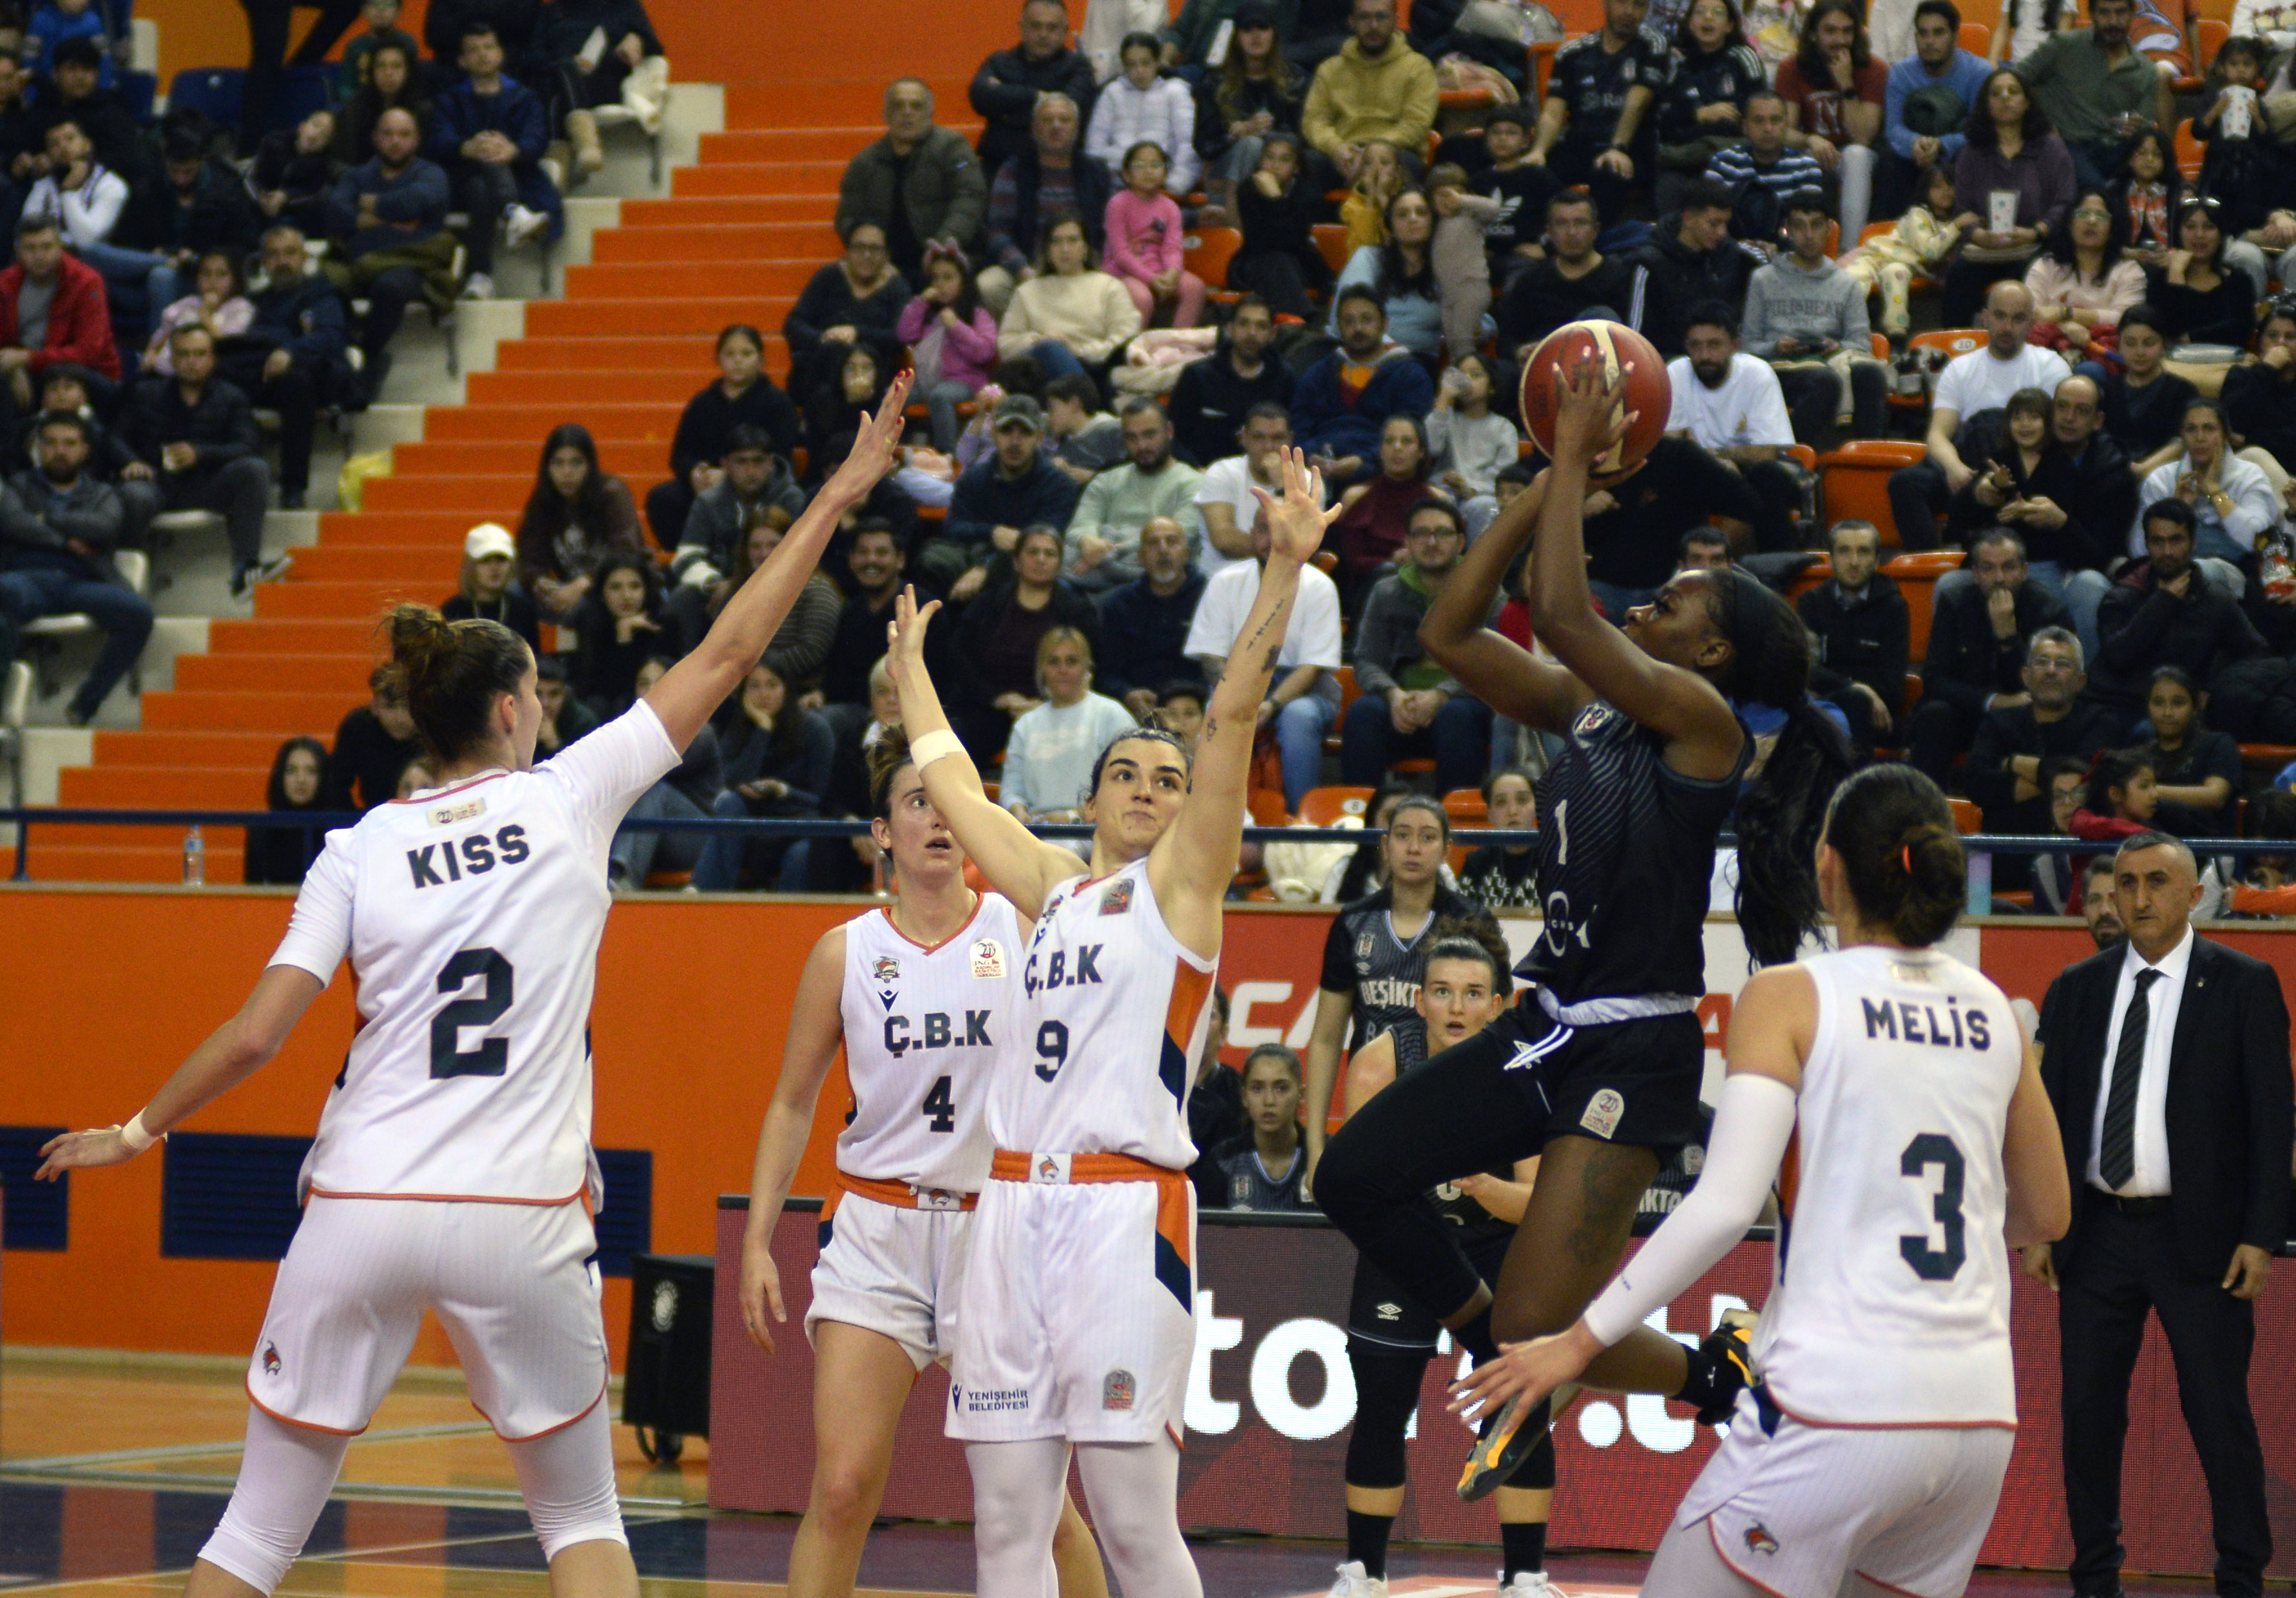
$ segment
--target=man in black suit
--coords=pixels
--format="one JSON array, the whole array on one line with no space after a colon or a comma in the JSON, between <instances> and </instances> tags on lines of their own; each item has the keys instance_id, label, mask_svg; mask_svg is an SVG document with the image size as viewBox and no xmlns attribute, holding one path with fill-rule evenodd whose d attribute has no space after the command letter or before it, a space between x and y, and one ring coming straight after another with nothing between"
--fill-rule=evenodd
<instances>
[{"instance_id":1,"label":"man in black suit","mask_svg":"<svg viewBox=\"0 0 2296 1598\"><path fill-rule=\"evenodd\" d=\"M2062 1242L2023 1250L2025 1273L2060 1292L2065 1490L2075 1548L2070 1573L2079 1598L2109 1598L2120 1593L2120 1491L2128 1389L2150 1311L2158 1315L2173 1354L2182 1408L2210 1492L2218 1594L2259 1595L2272 1548L2260 1445L2246 1391L2257 1299L2287 1230L2292 1118L2288 1012L2272 967L2193 934L2188 919L2201 895L2192 851L2160 832L2128 837L2115 856L2113 897L2128 939L2066 970L2049 988L2039 1025L2043 1078L2059 1121L2075 1196L2071 1225Z\"/></svg>"}]
</instances>

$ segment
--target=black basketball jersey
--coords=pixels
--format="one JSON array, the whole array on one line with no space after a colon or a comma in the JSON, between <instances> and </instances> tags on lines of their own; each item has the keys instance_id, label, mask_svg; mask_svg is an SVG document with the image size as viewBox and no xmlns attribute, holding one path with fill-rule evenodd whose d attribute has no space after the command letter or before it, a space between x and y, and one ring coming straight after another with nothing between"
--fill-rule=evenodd
<instances>
[{"instance_id":1,"label":"black basketball jersey","mask_svg":"<svg viewBox=\"0 0 2296 1598\"><path fill-rule=\"evenodd\" d=\"M1261 1163L1252 1132L1248 1129L1224 1141L1210 1151L1210 1158L1220 1173L1219 1184L1225 1209L1245 1211L1302 1211L1314 1208L1300 1199L1299 1189L1306 1167L1304 1145L1295 1148L1291 1163L1280 1177L1271 1178Z\"/></svg>"},{"instance_id":2,"label":"black basketball jersey","mask_svg":"<svg viewBox=\"0 0 2296 1598\"><path fill-rule=\"evenodd\" d=\"M1512 1233L1512 1225L1497 1218L1447 1181L1428 1191L1427 1197L1445 1223L1477 1233ZM1425 1064L1429 1057L1426 1020L1414 1011L1388 1029L1394 1046L1396 1079L1399 1081ZM1513 1179L1513 1166L1500 1166L1487 1173L1504 1180Z\"/></svg>"},{"instance_id":3,"label":"black basketball jersey","mask_svg":"<svg viewBox=\"0 0 2296 1598\"><path fill-rule=\"evenodd\" d=\"M1752 739L1745 740L1737 770L1718 782L1687 778L1663 766L1661 737L1599 699L1582 707L1539 790L1538 896L1545 918L1542 934L1516 971L1566 1004L1597 998L1665 995L1704 995L1702 934L1718 833L1733 812Z\"/></svg>"},{"instance_id":4,"label":"black basketball jersey","mask_svg":"<svg viewBox=\"0 0 2296 1598\"><path fill-rule=\"evenodd\" d=\"M1648 29L1639 30L1627 46L1614 54L1605 50L1600 30L1568 41L1556 51L1550 74L1548 95L1560 98L1570 111L1564 141L1578 147L1606 145L1613 136L1628 93L1638 86L1662 93L1673 75L1672 55L1667 41ZM1656 127L1655 110L1644 115L1638 132L1647 134Z\"/></svg>"},{"instance_id":5,"label":"black basketball jersey","mask_svg":"<svg viewBox=\"0 0 2296 1598\"><path fill-rule=\"evenodd\" d=\"M1431 932L1438 921L1485 916L1488 913L1439 881L1429 918L1415 936L1406 941L1396 936L1391 918L1392 891L1385 888L1341 909L1327 935L1320 986L1325 990L1349 993L1353 1003L1349 1049L1351 1053L1406 1017L1413 1017Z\"/></svg>"}]
</instances>

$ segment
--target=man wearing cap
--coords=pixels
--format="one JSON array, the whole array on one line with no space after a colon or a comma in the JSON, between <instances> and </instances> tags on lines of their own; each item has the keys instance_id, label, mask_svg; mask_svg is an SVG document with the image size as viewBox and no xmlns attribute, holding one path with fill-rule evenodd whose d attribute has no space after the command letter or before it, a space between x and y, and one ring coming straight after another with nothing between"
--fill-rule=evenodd
<instances>
[{"instance_id":1,"label":"man wearing cap","mask_svg":"<svg viewBox=\"0 0 2296 1598\"><path fill-rule=\"evenodd\" d=\"M922 576L963 604L983 586L988 561L1016 547L1021 529L1040 521L1065 530L1080 496L1078 484L1042 455L1039 446L1046 426L1040 406L1026 395L1007 395L996 404L991 424L996 453L969 468L957 479L939 537L927 541L915 561Z\"/></svg>"},{"instance_id":2,"label":"man wearing cap","mask_svg":"<svg viewBox=\"0 0 2296 1598\"><path fill-rule=\"evenodd\" d=\"M464 539L463 573L458 592L440 607L442 616L449 621L479 619L496 620L521 636L537 654L540 655L540 615L534 600L512 582L517 545L511 533L499 524L489 522L472 528Z\"/></svg>"}]
</instances>

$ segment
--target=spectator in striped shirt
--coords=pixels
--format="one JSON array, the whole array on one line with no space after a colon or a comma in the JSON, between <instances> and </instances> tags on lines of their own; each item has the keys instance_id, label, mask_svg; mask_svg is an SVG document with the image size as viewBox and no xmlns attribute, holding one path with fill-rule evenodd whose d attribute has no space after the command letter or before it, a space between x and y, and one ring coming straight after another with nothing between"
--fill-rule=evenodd
<instances>
[{"instance_id":1,"label":"spectator in striped shirt","mask_svg":"<svg viewBox=\"0 0 2296 1598\"><path fill-rule=\"evenodd\" d=\"M1786 102L1775 91L1764 90L1749 98L1742 117L1745 142L1715 154L1708 166L1707 177L1729 185L1735 198L1730 233L1774 258L1784 242L1785 201L1806 191L1823 193L1825 174L1816 160L1805 149L1790 148L1786 142L1790 127Z\"/></svg>"}]
</instances>

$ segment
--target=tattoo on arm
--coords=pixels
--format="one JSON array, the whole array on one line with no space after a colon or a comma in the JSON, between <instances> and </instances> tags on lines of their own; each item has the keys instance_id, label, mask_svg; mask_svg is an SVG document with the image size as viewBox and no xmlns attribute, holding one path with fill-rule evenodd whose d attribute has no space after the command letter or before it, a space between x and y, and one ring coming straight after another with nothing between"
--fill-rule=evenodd
<instances>
[{"instance_id":1,"label":"tattoo on arm","mask_svg":"<svg viewBox=\"0 0 2296 1598\"><path fill-rule=\"evenodd\" d=\"M1614 1146L1603 1151L1587 1163L1581 1174L1580 1212L1564 1242L1572 1261L1583 1266L1611 1268L1628 1241L1640 1198L1656 1175L1655 1153L1644 1148Z\"/></svg>"}]
</instances>

